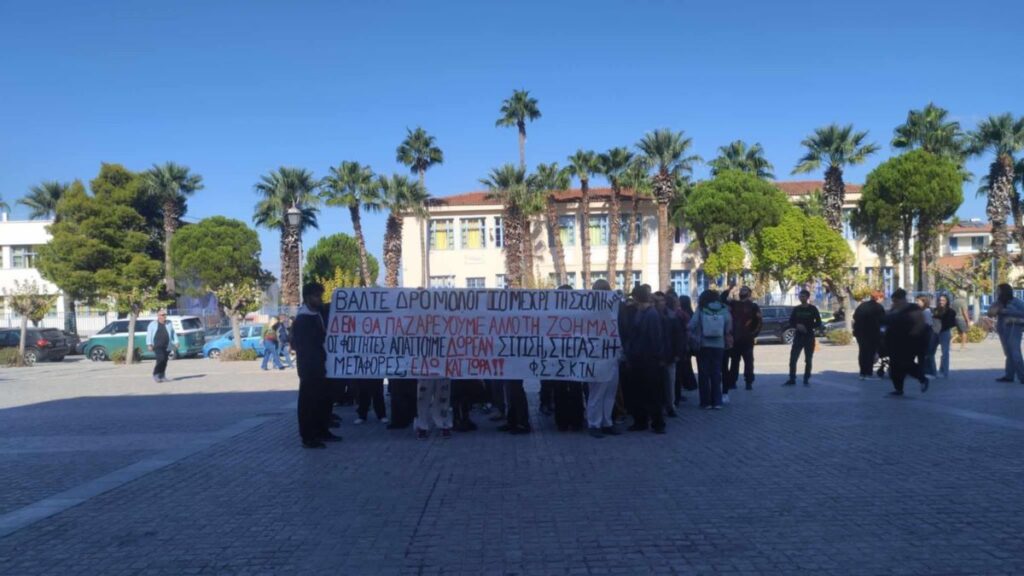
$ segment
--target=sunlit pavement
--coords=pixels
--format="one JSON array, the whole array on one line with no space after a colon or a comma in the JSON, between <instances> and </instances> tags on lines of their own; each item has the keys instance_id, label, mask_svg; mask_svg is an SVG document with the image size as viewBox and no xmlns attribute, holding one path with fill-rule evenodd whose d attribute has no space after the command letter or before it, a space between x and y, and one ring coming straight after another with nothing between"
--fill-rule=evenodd
<instances>
[{"instance_id":1,"label":"sunlit pavement","mask_svg":"<svg viewBox=\"0 0 1024 576\"><path fill-rule=\"evenodd\" d=\"M778 345L757 346L759 375L753 391L737 390L724 411L698 411L694 392L665 437L641 432L596 440L582 433L559 433L545 417L532 413L536 434L519 437L500 435L484 415L476 416L481 431L417 442L410 431L389 431L374 421L355 427L351 408L339 408L345 441L320 451L301 450L295 429L295 372L261 372L258 365L183 359L170 364L171 383L155 384L150 378L151 362L128 368L82 361L0 372L0 574L640 574L649 573L1024 574L1024 460L1024 385L995 383L1003 362L997 343L990 341L953 354L954 378L936 381L925 395L912 380L903 399L888 398L888 382L857 380L854 347L822 347L815 356L816 375L810 387L782 388L789 349Z\"/></svg>"}]
</instances>

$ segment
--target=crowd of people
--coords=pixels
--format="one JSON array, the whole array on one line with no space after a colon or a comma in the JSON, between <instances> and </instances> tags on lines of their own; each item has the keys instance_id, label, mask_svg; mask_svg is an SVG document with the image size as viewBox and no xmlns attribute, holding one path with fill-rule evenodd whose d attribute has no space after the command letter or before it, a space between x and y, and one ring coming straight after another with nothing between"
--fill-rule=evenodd
<instances>
[{"instance_id":1,"label":"crowd of people","mask_svg":"<svg viewBox=\"0 0 1024 576\"><path fill-rule=\"evenodd\" d=\"M741 362L745 390L753 390L756 374L753 348L763 326L762 312L748 287L703 291L694 307L690 297L672 292L653 292L649 285L637 286L619 308L618 324L623 352L615 369L596 382L541 380L539 390L539 411L561 431L586 431L596 439L622 434L620 426L631 420L627 431L665 433L668 419L677 417L677 408L687 400L683 390L697 390L701 410L721 410L739 383ZM504 432L515 435L532 432L528 398L522 380L389 379L390 419L382 379L328 380L325 347L327 316L322 285L312 282L303 287L303 302L288 337L295 352L300 380L298 410L300 437L305 448L320 448L342 439L331 431L341 423L333 411L334 404L356 404L357 425L367 421L371 404L377 420L391 429L414 428L417 438L428 439L433 431L448 439L454 431L467 432L478 429L470 414L477 406ZM953 327L965 337L970 321L965 303L940 294L933 306L929 296L918 296L912 303L903 289L892 292L890 310L884 309L882 292L875 292L857 307L852 319L861 379L890 377L894 395L902 396L907 376L919 380L922 392L927 391L930 377L948 378ZM1024 303L1014 297L1009 285L1001 285L989 315L1007 356L1003 381L1024 380L1024 360L1021 355L1021 339L1024 332ZM789 376L783 386L796 386L799 357L804 356L803 386L811 384L817 330L823 321L807 290L802 290L788 321L793 333L789 359ZM611 290L606 280L597 280L592 290Z\"/></svg>"}]
</instances>

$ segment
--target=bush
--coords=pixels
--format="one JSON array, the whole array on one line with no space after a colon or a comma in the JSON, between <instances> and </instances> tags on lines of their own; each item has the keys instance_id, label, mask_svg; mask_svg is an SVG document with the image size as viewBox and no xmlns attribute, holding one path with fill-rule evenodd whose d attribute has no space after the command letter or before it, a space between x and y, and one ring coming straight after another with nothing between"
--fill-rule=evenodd
<instances>
[{"instance_id":1,"label":"bush","mask_svg":"<svg viewBox=\"0 0 1024 576\"><path fill-rule=\"evenodd\" d=\"M978 324L972 324L969 328L967 334L967 339L969 343L980 343L988 336L988 332ZM958 329L956 329L955 340L958 341L962 338L962 332Z\"/></svg>"},{"instance_id":2,"label":"bush","mask_svg":"<svg viewBox=\"0 0 1024 576\"><path fill-rule=\"evenodd\" d=\"M10 348L6 348L0 349L0 366L13 367L22 367L27 366L19 354L17 348L12 347Z\"/></svg>"},{"instance_id":3,"label":"bush","mask_svg":"<svg viewBox=\"0 0 1024 576\"><path fill-rule=\"evenodd\" d=\"M844 329L834 329L825 334L826 339L830 344L843 346L848 345L852 342L852 335Z\"/></svg>"},{"instance_id":4,"label":"bush","mask_svg":"<svg viewBox=\"0 0 1024 576\"><path fill-rule=\"evenodd\" d=\"M126 364L127 354L126 350L122 349L113 352L110 356L111 361L115 364ZM134 351L134 362L139 362L141 359L141 350L137 348Z\"/></svg>"},{"instance_id":5,"label":"bush","mask_svg":"<svg viewBox=\"0 0 1024 576\"><path fill-rule=\"evenodd\" d=\"M236 348L232 347L221 351L220 360L225 362L240 361L252 361L257 360L258 356L257 352L252 349L244 349L240 350Z\"/></svg>"}]
</instances>

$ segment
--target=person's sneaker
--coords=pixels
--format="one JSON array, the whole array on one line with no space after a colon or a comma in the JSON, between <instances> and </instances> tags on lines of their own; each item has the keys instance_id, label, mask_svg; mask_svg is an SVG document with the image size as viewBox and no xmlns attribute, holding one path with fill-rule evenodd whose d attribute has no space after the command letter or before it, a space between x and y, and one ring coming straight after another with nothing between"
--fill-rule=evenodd
<instances>
[{"instance_id":1,"label":"person's sneaker","mask_svg":"<svg viewBox=\"0 0 1024 576\"><path fill-rule=\"evenodd\" d=\"M326 433L320 436L319 439L324 442L339 442L343 440L343 438L330 432L326 432Z\"/></svg>"},{"instance_id":2,"label":"person's sneaker","mask_svg":"<svg viewBox=\"0 0 1024 576\"><path fill-rule=\"evenodd\" d=\"M451 439L452 437L452 430L449 428L445 428L441 430L441 437L444 439Z\"/></svg>"},{"instance_id":3,"label":"person's sneaker","mask_svg":"<svg viewBox=\"0 0 1024 576\"><path fill-rule=\"evenodd\" d=\"M783 386L794 386L796 385L796 381L794 379L790 379L783 383Z\"/></svg>"},{"instance_id":4,"label":"person's sneaker","mask_svg":"<svg viewBox=\"0 0 1024 576\"><path fill-rule=\"evenodd\" d=\"M429 438L429 432L426 430L417 430L416 433L416 438L421 440L425 440Z\"/></svg>"},{"instance_id":5,"label":"person's sneaker","mask_svg":"<svg viewBox=\"0 0 1024 576\"><path fill-rule=\"evenodd\" d=\"M890 396L903 396L903 394L904 394L902 390L894 390L889 393Z\"/></svg>"},{"instance_id":6,"label":"person's sneaker","mask_svg":"<svg viewBox=\"0 0 1024 576\"><path fill-rule=\"evenodd\" d=\"M724 408L720 405L716 405L711 408L714 410L721 410Z\"/></svg>"},{"instance_id":7,"label":"person's sneaker","mask_svg":"<svg viewBox=\"0 0 1024 576\"><path fill-rule=\"evenodd\" d=\"M725 404L726 404L730 403L730 399L728 394L723 394L722 397L722 403Z\"/></svg>"},{"instance_id":8,"label":"person's sneaker","mask_svg":"<svg viewBox=\"0 0 1024 576\"><path fill-rule=\"evenodd\" d=\"M364 424L366 420L364 418L358 417L353 421L353 424L358 425Z\"/></svg>"},{"instance_id":9,"label":"person's sneaker","mask_svg":"<svg viewBox=\"0 0 1024 576\"><path fill-rule=\"evenodd\" d=\"M922 393L923 393L927 392L929 388L930 382L929 378L926 376L921 380L920 385L920 389Z\"/></svg>"},{"instance_id":10,"label":"person's sneaker","mask_svg":"<svg viewBox=\"0 0 1024 576\"><path fill-rule=\"evenodd\" d=\"M321 441L317 440L304 440L302 443L303 448L310 449L323 449L327 447L325 443Z\"/></svg>"},{"instance_id":11,"label":"person's sneaker","mask_svg":"<svg viewBox=\"0 0 1024 576\"><path fill-rule=\"evenodd\" d=\"M387 424L391 421L386 417L383 417L378 421L382 424Z\"/></svg>"},{"instance_id":12,"label":"person's sneaker","mask_svg":"<svg viewBox=\"0 0 1024 576\"><path fill-rule=\"evenodd\" d=\"M995 382L999 382L1012 383L1015 379L1004 376L999 378L997 378Z\"/></svg>"},{"instance_id":13,"label":"person's sneaker","mask_svg":"<svg viewBox=\"0 0 1024 576\"><path fill-rule=\"evenodd\" d=\"M707 405L700 407L704 410L711 410L712 408L712 406L710 405Z\"/></svg>"},{"instance_id":14,"label":"person's sneaker","mask_svg":"<svg viewBox=\"0 0 1024 576\"><path fill-rule=\"evenodd\" d=\"M589 435L594 438L599 439L606 437L600 428L589 428Z\"/></svg>"},{"instance_id":15,"label":"person's sneaker","mask_svg":"<svg viewBox=\"0 0 1024 576\"><path fill-rule=\"evenodd\" d=\"M152 378L155 383L160 383L161 381L159 376L155 375Z\"/></svg>"},{"instance_id":16,"label":"person's sneaker","mask_svg":"<svg viewBox=\"0 0 1024 576\"><path fill-rule=\"evenodd\" d=\"M623 434L615 427L613 426L601 427L601 432L606 435L613 436L617 436Z\"/></svg>"},{"instance_id":17,"label":"person's sneaker","mask_svg":"<svg viewBox=\"0 0 1024 576\"><path fill-rule=\"evenodd\" d=\"M860 375L859 378L860 381L864 381L867 380L867 377L864 375Z\"/></svg>"}]
</instances>

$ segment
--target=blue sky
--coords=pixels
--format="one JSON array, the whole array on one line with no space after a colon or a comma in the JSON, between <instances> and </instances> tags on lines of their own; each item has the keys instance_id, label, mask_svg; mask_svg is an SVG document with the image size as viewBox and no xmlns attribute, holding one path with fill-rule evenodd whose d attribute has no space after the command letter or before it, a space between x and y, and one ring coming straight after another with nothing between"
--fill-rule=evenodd
<instances>
[{"instance_id":1,"label":"blue sky","mask_svg":"<svg viewBox=\"0 0 1024 576\"><path fill-rule=\"evenodd\" d=\"M985 116L1008 111L1024 115L1023 2L1009 0L975 3L944 1L777 2L587 1L546 2L394 1L368 2L19 2L0 0L0 196L11 204L42 179L92 179L103 160L139 170L172 159L204 176L206 187L190 201L190 219L220 214L250 222L258 176L281 165L307 167L319 175L343 160L358 160L382 174L405 170L393 157L406 128L420 125L436 136L447 161L426 175L430 193L441 196L478 189L489 168L517 160L516 131L493 126L501 101L515 88L527 88L538 99L544 117L528 127L527 163L560 161L580 147L598 150L635 143L645 132L662 126L684 131L694 139L694 151L710 160L719 146L737 138L762 143L780 178L786 179L801 153L800 141L816 127L832 122L852 123L884 147L881 153L846 173L847 182L861 182L868 171L891 154L891 132L910 110L934 100L969 129ZM307 247L323 234L352 230L345 212L330 207L320 214L321 230L306 237ZM984 200L975 198L976 183L967 185L961 217L984 217ZM266 266L279 271L276 233L261 231ZM379 256L384 216L369 217L369 248ZM968 167L980 177L991 159L973 160Z\"/></svg>"}]
</instances>

